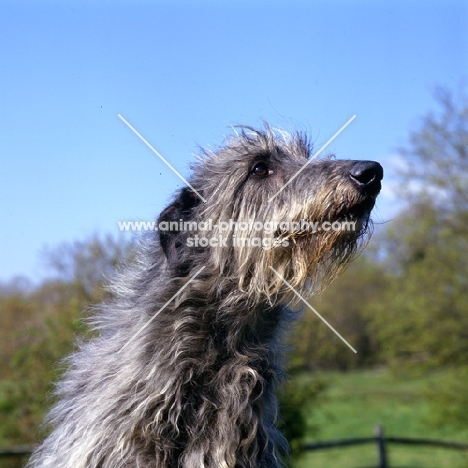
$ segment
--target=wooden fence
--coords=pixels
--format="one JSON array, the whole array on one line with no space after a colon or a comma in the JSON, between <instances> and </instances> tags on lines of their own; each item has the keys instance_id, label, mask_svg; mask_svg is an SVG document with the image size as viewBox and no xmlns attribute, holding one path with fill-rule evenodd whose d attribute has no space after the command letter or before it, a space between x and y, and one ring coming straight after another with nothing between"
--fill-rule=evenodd
<instances>
[{"instance_id":1,"label":"wooden fence","mask_svg":"<svg viewBox=\"0 0 468 468\"><path fill-rule=\"evenodd\" d=\"M389 468L387 446L389 444L395 444L419 446L428 446L436 448L443 448L468 451L468 444L430 439L418 438L385 437L383 426L376 426L375 437L361 438L353 438L306 443L302 446L304 451L313 451L352 446L367 444L375 444L377 449L378 457L378 465L374 468Z\"/></svg>"}]
</instances>

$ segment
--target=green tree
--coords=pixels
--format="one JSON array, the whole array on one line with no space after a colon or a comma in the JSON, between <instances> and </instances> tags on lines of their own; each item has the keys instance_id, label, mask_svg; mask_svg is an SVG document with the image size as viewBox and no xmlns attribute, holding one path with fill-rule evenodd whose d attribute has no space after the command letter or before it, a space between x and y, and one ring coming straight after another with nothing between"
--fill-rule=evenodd
<instances>
[{"instance_id":1,"label":"green tree","mask_svg":"<svg viewBox=\"0 0 468 468\"><path fill-rule=\"evenodd\" d=\"M294 463L301 459L305 455L302 447L307 435L316 434L319 428L310 421L314 416L314 412L320 404L326 387L324 381L308 374L308 376L299 373L291 375L289 380L279 392L279 402L280 410L278 427L281 431L288 441L290 448L289 456L285 456L288 466L294 466Z\"/></svg>"},{"instance_id":2,"label":"green tree","mask_svg":"<svg viewBox=\"0 0 468 468\"><path fill-rule=\"evenodd\" d=\"M436 97L441 109L438 114L430 114L423 118L419 128L410 134L409 146L401 151L407 165L402 172L402 182L399 193L404 193L409 205L386 232L383 244L384 262L392 278L382 300L368 316L372 318L373 331L379 338L384 357L399 365L410 362L433 366L453 364L468 364L468 110L468 99L463 93L456 97L446 90L438 90Z\"/></svg>"},{"instance_id":3,"label":"green tree","mask_svg":"<svg viewBox=\"0 0 468 468\"><path fill-rule=\"evenodd\" d=\"M395 221L387 233L387 240L393 254L394 272L391 280L379 303L374 304L373 309L366 314L372 319L372 330L379 338L384 358L397 366L404 364L413 363L433 366L468 363L468 288L467 267L468 237L456 233L444 223L445 214L429 203L421 202L412 206Z\"/></svg>"},{"instance_id":4,"label":"green tree","mask_svg":"<svg viewBox=\"0 0 468 468\"><path fill-rule=\"evenodd\" d=\"M410 202L415 200L428 199L444 213L451 226L460 228L463 233L467 233L468 199L468 98L467 92L468 86L460 88L457 95L445 88L437 88L435 98L440 109L438 113L431 112L422 118L418 128L410 133L408 146L400 149L400 153L404 158L406 165L401 172L403 180L400 188L409 196Z\"/></svg>"},{"instance_id":5,"label":"green tree","mask_svg":"<svg viewBox=\"0 0 468 468\"><path fill-rule=\"evenodd\" d=\"M5 345L1 354L0 383L0 440L1 444L34 443L39 437L37 430L51 401L52 382L56 381L62 369L58 364L62 358L71 352L76 333L82 334L85 330L83 319L90 304L100 302L104 295L102 286L113 273L115 266L131 257L132 247L109 236L102 238L95 236L85 241L62 245L46 252L45 258L51 267L53 278L48 280L32 291L3 292L0 296L0 315L4 318L0 332L0 338Z\"/></svg>"},{"instance_id":6,"label":"green tree","mask_svg":"<svg viewBox=\"0 0 468 468\"><path fill-rule=\"evenodd\" d=\"M291 364L294 368L299 367L304 367L308 369L339 369L343 370L375 364L377 356L377 341L369 329L370 318L366 314L366 310L374 310L374 304L378 304L387 285L387 277L382 265L377 264L371 252L356 259L348 268L324 293L317 297L310 298L309 303L358 351L355 355L316 315L311 309L305 307L303 317L292 333L291 340L293 344L293 351L291 357Z\"/></svg>"}]
</instances>

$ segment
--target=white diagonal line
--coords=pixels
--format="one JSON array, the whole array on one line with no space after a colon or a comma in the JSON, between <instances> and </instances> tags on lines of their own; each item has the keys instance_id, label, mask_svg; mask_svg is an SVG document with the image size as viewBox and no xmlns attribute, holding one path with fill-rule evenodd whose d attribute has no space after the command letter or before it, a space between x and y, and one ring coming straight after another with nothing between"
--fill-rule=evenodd
<instances>
[{"instance_id":1,"label":"white diagonal line","mask_svg":"<svg viewBox=\"0 0 468 468\"><path fill-rule=\"evenodd\" d=\"M146 328L158 315L161 312L185 289L201 272L207 266L203 266L196 272L194 276L191 277L189 281L180 288L178 292L171 297L141 328L135 333L132 337L118 352L119 353L126 347Z\"/></svg>"},{"instance_id":2,"label":"white diagonal line","mask_svg":"<svg viewBox=\"0 0 468 468\"><path fill-rule=\"evenodd\" d=\"M187 186L191 188L194 193L205 203L207 202L202 195L174 168L147 140L120 114L118 114L118 117L138 136L157 156L177 175Z\"/></svg>"},{"instance_id":3,"label":"white diagonal line","mask_svg":"<svg viewBox=\"0 0 468 468\"><path fill-rule=\"evenodd\" d=\"M341 132L357 117L355 115L347 121L324 145L296 172L268 201L269 203L280 193L284 190L286 186L290 184L305 168L308 164L322 152Z\"/></svg>"},{"instance_id":4,"label":"white diagonal line","mask_svg":"<svg viewBox=\"0 0 468 468\"><path fill-rule=\"evenodd\" d=\"M317 312L315 308L306 301L279 273L271 266L269 268L283 281L300 300L305 304L324 322L354 353L358 353L357 352L329 323Z\"/></svg>"}]
</instances>

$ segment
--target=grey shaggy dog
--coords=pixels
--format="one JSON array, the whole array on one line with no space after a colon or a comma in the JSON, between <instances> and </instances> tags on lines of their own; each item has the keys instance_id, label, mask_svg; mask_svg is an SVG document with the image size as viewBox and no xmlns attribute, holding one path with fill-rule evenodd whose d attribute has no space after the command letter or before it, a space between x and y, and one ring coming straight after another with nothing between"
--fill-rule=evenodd
<instances>
[{"instance_id":1,"label":"grey shaggy dog","mask_svg":"<svg viewBox=\"0 0 468 468\"><path fill-rule=\"evenodd\" d=\"M137 264L121 274L110 287L114 297L99 306L91 323L97 336L79 345L78 351L68 358L68 369L56 388L58 400L47 419L53 430L29 460L28 468L157 468L166 467L201 468L272 468L282 466L281 454L287 451L287 444L275 426L278 411L275 389L283 377L281 334L294 315L290 310L295 305L290 286L303 295L319 291L360 251L369 235L369 216L381 187L382 169L378 162L337 160L332 157L308 161L312 149L303 135L275 131L267 126L260 132L244 126L217 151L203 151L193 169L190 185L207 201L203 202L191 188L182 188L158 219L161 229L146 238ZM302 222L350 222L355 230L307 229Z\"/></svg>"}]
</instances>

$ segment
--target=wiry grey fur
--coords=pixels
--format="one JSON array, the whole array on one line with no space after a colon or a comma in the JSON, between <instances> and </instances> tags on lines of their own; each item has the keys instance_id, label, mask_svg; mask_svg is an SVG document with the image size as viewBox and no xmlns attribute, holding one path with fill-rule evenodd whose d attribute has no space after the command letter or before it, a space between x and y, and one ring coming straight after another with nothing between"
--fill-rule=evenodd
<instances>
[{"instance_id":1,"label":"wiry grey fur","mask_svg":"<svg viewBox=\"0 0 468 468\"><path fill-rule=\"evenodd\" d=\"M281 333L291 316L286 306L291 300L288 288L271 269L270 265L299 292L308 293L321 289L360 249L369 225L369 214L380 189L381 169L378 164L328 159L313 160L270 204L269 200L307 161L311 148L301 134L290 136L266 128L263 132L244 128L216 152L204 151L193 168L190 184L208 200L205 204L187 187L179 191L170 205L161 213L159 221L212 221L213 231L161 231L150 236L136 266L121 275L112 286L113 299L99 306L92 323L98 337L79 345L79 350L68 358L69 369L57 386L58 403L52 409L47 420L54 430L32 456L28 468L154 468L169 467L198 468L272 468L281 466L280 452L286 451L286 443L275 427L277 417L276 384L283 379ZM308 232L279 229L272 233L234 228L226 232L218 228L219 221L356 220L357 232ZM208 237L228 237L228 247L187 247L187 240L196 234ZM232 246L233 236L274 240L269 249L258 246ZM204 270L181 293L177 294L203 266ZM136 335L152 317L150 324ZM175 299L161 309L175 295Z\"/></svg>"}]
</instances>

